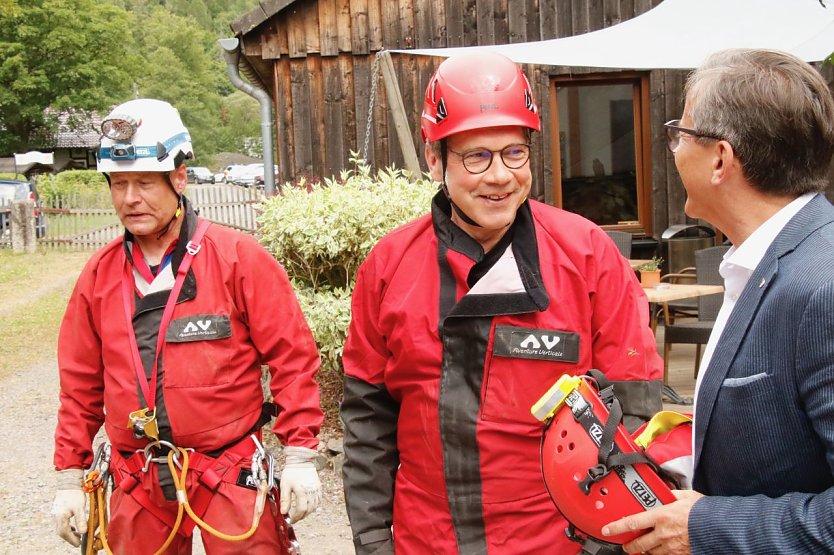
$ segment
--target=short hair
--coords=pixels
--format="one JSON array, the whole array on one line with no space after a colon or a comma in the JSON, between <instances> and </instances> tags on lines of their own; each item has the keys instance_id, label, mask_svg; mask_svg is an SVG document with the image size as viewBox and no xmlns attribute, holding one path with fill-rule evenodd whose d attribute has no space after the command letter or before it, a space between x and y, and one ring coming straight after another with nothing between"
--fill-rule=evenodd
<instances>
[{"instance_id":1,"label":"short hair","mask_svg":"<svg viewBox=\"0 0 834 555\"><path fill-rule=\"evenodd\" d=\"M834 153L834 99L824 79L811 65L790 54L771 50L745 49L730 49L714 53L688 77L685 89L694 126L698 131L721 138L729 142L740 159L745 176L758 190L770 194L795 196L825 189Z\"/></svg>"}]
</instances>

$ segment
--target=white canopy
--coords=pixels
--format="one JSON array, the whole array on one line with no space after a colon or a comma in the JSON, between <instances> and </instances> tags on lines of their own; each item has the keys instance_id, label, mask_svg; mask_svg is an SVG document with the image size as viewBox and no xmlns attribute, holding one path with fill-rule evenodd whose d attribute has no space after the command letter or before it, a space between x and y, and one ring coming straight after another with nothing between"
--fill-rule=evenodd
<instances>
[{"instance_id":1,"label":"white canopy","mask_svg":"<svg viewBox=\"0 0 834 555\"><path fill-rule=\"evenodd\" d=\"M440 56L450 56L462 51L470 52L475 49L495 50L517 62L559 66L641 69L687 69L697 67L710 53L727 48L765 48L787 51L809 62L822 61L834 52L834 0L664 0L661 4L641 15L611 27L567 38L504 45L393 51L405 53Z\"/></svg>"},{"instance_id":2,"label":"white canopy","mask_svg":"<svg viewBox=\"0 0 834 555\"><path fill-rule=\"evenodd\" d=\"M37 151L32 151L25 153L14 153L15 164L20 165L34 164L51 165L54 163L54 157L53 153L44 153Z\"/></svg>"}]
</instances>

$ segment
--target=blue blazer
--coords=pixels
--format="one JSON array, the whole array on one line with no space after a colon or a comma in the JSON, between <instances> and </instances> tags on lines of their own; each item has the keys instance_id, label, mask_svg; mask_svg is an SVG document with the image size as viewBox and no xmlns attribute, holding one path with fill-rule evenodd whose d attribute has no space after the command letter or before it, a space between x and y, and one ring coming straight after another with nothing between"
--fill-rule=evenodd
<instances>
[{"instance_id":1,"label":"blue blazer","mask_svg":"<svg viewBox=\"0 0 834 555\"><path fill-rule=\"evenodd\" d=\"M708 496L697 501L690 514L689 530L692 553L765 554L834 553L834 207L821 195L817 195L789 221L765 254L739 298L702 379L696 408L694 489Z\"/></svg>"}]
</instances>

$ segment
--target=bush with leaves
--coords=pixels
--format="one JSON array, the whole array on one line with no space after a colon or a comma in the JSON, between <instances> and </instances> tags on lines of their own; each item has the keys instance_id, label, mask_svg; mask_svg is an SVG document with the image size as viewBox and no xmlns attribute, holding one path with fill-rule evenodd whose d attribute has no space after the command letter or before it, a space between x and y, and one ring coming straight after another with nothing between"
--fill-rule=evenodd
<instances>
[{"instance_id":1,"label":"bush with leaves","mask_svg":"<svg viewBox=\"0 0 834 555\"><path fill-rule=\"evenodd\" d=\"M37 177L38 194L44 204L54 205L54 199L76 196L106 196L109 203L109 189L104 175L94 170L70 170L54 174L43 174Z\"/></svg>"},{"instance_id":2,"label":"bush with leaves","mask_svg":"<svg viewBox=\"0 0 834 555\"><path fill-rule=\"evenodd\" d=\"M338 420L338 404L342 390L341 354L350 318L350 300L358 267L381 237L395 228L428 212L436 186L427 180L411 182L402 170L389 168L372 175L370 168L359 160L354 160L355 168L343 171L338 179L325 179L325 183L285 185L282 194L267 200L259 217L261 242L284 266L292 280L306 317L316 339L322 358L322 369L319 378L328 427L336 428Z\"/></svg>"}]
</instances>

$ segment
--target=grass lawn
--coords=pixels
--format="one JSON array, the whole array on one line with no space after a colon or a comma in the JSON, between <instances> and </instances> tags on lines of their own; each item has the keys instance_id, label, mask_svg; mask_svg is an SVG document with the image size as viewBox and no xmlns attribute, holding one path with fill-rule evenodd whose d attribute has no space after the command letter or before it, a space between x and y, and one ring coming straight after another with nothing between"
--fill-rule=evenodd
<instances>
[{"instance_id":1,"label":"grass lawn","mask_svg":"<svg viewBox=\"0 0 834 555\"><path fill-rule=\"evenodd\" d=\"M55 358L58 329L69 297L77 277L91 252L79 252L41 251L34 254L15 254L8 250L0 249L0 380L13 372L23 370L38 362Z\"/></svg>"}]
</instances>

